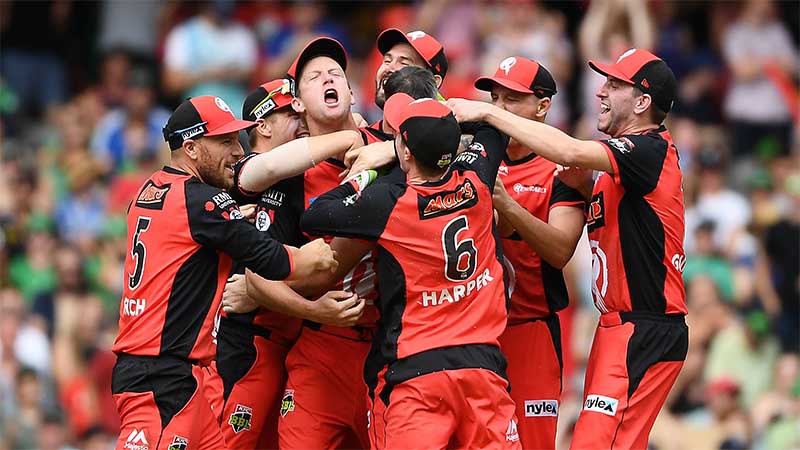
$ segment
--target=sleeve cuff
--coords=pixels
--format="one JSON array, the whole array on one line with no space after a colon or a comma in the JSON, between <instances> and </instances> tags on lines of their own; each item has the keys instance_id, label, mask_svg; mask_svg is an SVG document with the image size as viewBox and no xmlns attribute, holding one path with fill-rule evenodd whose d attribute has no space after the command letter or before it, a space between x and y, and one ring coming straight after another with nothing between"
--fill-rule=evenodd
<instances>
[{"instance_id":1,"label":"sleeve cuff","mask_svg":"<svg viewBox=\"0 0 800 450\"><path fill-rule=\"evenodd\" d=\"M286 277L287 278L294 272L295 268L291 250L288 246L284 244L283 246L287 254L289 265L289 271Z\"/></svg>"},{"instance_id":2,"label":"sleeve cuff","mask_svg":"<svg viewBox=\"0 0 800 450\"><path fill-rule=\"evenodd\" d=\"M613 174L609 174L617 185L621 183L619 172L619 168L616 159L615 155L608 145L604 142L599 140L595 142L599 142L605 149L613 169Z\"/></svg>"},{"instance_id":3,"label":"sleeve cuff","mask_svg":"<svg viewBox=\"0 0 800 450\"><path fill-rule=\"evenodd\" d=\"M577 207L583 209L586 203L585 201L559 201L561 202L556 202L550 205L548 210L551 211L557 207Z\"/></svg>"}]
</instances>

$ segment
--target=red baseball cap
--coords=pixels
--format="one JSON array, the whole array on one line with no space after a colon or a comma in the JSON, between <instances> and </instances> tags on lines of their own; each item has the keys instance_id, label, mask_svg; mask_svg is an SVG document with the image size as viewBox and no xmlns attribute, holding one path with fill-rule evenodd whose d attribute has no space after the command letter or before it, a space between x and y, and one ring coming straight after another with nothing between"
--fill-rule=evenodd
<instances>
[{"instance_id":1,"label":"red baseball cap","mask_svg":"<svg viewBox=\"0 0 800 450\"><path fill-rule=\"evenodd\" d=\"M594 61L587 62L591 68L602 75L613 77L633 85L645 93L649 94L654 102L662 111L667 112L671 110L673 102L677 94L677 83L674 73L664 61L648 51L632 48L623 53L612 65Z\"/></svg>"},{"instance_id":2,"label":"red baseball cap","mask_svg":"<svg viewBox=\"0 0 800 450\"><path fill-rule=\"evenodd\" d=\"M273 112L277 110L290 105L293 98L291 94L291 82L287 79L276 79L263 84L259 86L247 96L244 102L242 112L242 117L247 120L255 121L266 117Z\"/></svg>"},{"instance_id":3,"label":"red baseball cap","mask_svg":"<svg viewBox=\"0 0 800 450\"><path fill-rule=\"evenodd\" d=\"M706 386L706 390L708 395L712 395L722 393L729 393L735 395L739 393L740 389L739 383L734 380L730 378L725 376L721 376L714 379L709 382Z\"/></svg>"},{"instance_id":4,"label":"red baseball cap","mask_svg":"<svg viewBox=\"0 0 800 450\"><path fill-rule=\"evenodd\" d=\"M555 82L549 71L542 65L535 61L519 56L514 56L503 59L493 77L479 77L474 84L477 89L490 92L494 82L514 91L527 94L533 94L540 98L552 97L557 91Z\"/></svg>"},{"instance_id":5,"label":"red baseball cap","mask_svg":"<svg viewBox=\"0 0 800 450\"><path fill-rule=\"evenodd\" d=\"M397 130L413 155L426 167L439 169L447 167L452 161L457 152L461 136L461 129L452 112L449 108L437 100L429 98L416 99L404 93L398 93L391 96L387 101L384 107L384 118L393 129Z\"/></svg>"},{"instance_id":6,"label":"red baseball cap","mask_svg":"<svg viewBox=\"0 0 800 450\"><path fill-rule=\"evenodd\" d=\"M442 44L432 36L422 31L417 30L408 33L404 33L400 30L395 28L390 28L379 34L377 41L377 46L380 53L384 54L391 50L393 46L399 43L406 43L412 46L422 57L426 62L433 73L444 78L448 69L448 62Z\"/></svg>"},{"instance_id":7,"label":"red baseball cap","mask_svg":"<svg viewBox=\"0 0 800 450\"><path fill-rule=\"evenodd\" d=\"M200 96L185 100L172 114L162 131L165 141L169 143L171 151L181 147L184 141L204 136L214 136L242 130L254 125L254 122L236 119L228 106L221 98L213 96Z\"/></svg>"},{"instance_id":8,"label":"red baseball cap","mask_svg":"<svg viewBox=\"0 0 800 450\"><path fill-rule=\"evenodd\" d=\"M344 71L347 69L347 59L346 52L342 44L335 39L328 37L318 37L307 44L294 61L287 72L287 76L292 82L292 94L296 96L296 85L297 79L302 73L303 68L307 62L316 57L321 56L325 56L329 57L338 63Z\"/></svg>"}]
</instances>

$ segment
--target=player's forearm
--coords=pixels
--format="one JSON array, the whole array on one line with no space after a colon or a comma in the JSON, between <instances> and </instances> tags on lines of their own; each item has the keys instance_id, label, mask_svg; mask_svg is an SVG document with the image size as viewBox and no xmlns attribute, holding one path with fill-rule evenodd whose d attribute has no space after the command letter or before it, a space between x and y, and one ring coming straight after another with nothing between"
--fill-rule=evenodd
<instances>
[{"instance_id":1,"label":"player's forearm","mask_svg":"<svg viewBox=\"0 0 800 450\"><path fill-rule=\"evenodd\" d=\"M325 135L293 140L252 158L242 169L240 177L240 187L250 192L259 192L267 189L279 181L302 173L317 164L329 158L347 151L360 137L358 132L351 130L346 130Z\"/></svg>"},{"instance_id":2,"label":"player's forearm","mask_svg":"<svg viewBox=\"0 0 800 450\"><path fill-rule=\"evenodd\" d=\"M246 275L247 285L247 295L261 305L271 310L284 314L300 318L306 318L310 316L313 309L313 302L308 300L300 295L284 282L267 280L258 276L258 275L248 271Z\"/></svg>"},{"instance_id":3,"label":"player's forearm","mask_svg":"<svg viewBox=\"0 0 800 450\"><path fill-rule=\"evenodd\" d=\"M495 207L503 217L517 232L526 244L550 265L558 269L563 268L573 255L577 240L572 238L569 234L536 217L512 199L495 202Z\"/></svg>"},{"instance_id":4,"label":"player's forearm","mask_svg":"<svg viewBox=\"0 0 800 450\"><path fill-rule=\"evenodd\" d=\"M556 128L546 124L522 118L511 113L491 105L487 105L487 111L485 117L486 122L513 138L524 146L535 150L537 154L550 161L567 166L576 166L598 170L605 170L605 167L592 167L596 164L591 154L599 149L591 148L600 145L590 141L584 141L576 139Z\"/></svg>"}]
</instances>

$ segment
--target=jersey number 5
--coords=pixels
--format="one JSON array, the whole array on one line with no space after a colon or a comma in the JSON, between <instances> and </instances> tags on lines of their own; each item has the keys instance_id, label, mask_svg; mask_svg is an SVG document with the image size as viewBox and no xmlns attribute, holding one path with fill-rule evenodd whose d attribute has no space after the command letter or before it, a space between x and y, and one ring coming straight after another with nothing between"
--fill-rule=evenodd
<instances>
[{"instance_id":1,"label":"jersey number 5","mask_svg":"<svg viewBox=\"0 0 800 450\"><path fill-rule=\"evenodd\" d=\"M140 235L148 229L152 218L140 216L138 219L135 232L131 244L131 255L135 265L133 273L128 276L128 287L132 290L136 289L141 282L146 256L146 248L144 244L140 239Z\"/></svg>"},{"instance_id":2,"label":"jersey number 5","mask_svg":"<svg viewBox=\"0 0 800 450\"><path fill-rule=\"evenodd\" d=\"M459 234L463 231L468 229L468 221L466 216L458 216L449 222L444 228L442 234L442 241L445 259L445 274L448 280L453 281L462 281L471 277L476 272L477 258L477 250L474 245L474 240L470 238L458 241Z\"/></svg>"}]
</instances>

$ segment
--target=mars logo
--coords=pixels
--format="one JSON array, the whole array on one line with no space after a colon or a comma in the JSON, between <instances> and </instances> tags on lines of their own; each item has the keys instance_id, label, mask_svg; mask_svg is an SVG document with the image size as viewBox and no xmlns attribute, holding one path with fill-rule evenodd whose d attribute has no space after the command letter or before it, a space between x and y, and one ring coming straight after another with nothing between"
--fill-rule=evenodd
<instances>
[{"instance_id":1,"label":"mars logo","mask_svg":"<svg viewBox=\"0 0 800 450\"><path fill-rule=\"evenodd\" d=\"M136 206L142 207L148 209L154 209L161 210L163 207L163 203L171 185L159 186L155 185L150 179L139 194L136 201Z\"/></svg>"},{"instance_id":2,"label":"mars logo","mask_svg":"<svg viewBox=\"0 0 800 450\"><path fill-rule=\"evenodd\" d=\"M455 190L438 193L432 196L426 196L418 195L418 201L419 215L420 219L427 219L444 215L475 205L478 200L475 187L469 179L466 179L462 185L457 186Z\"/></svg>"},{"instance_id":3,"label":"mars logo","mask_svg":"<svg viewBox=\"0 0 800 450\"><path fill-rule=\"evenodd\" d=\"M171 444L169 445L168 450L187 450L188 446L188 438L183 437L175 435Z\"/></svg>"},{"instance_id":4,"label":"mars logo","mask_svg":"<svg viewBox=\"0 0 800 450\"><path fill-rule=\"evenodd\" d=\"M228 423L236 434L244 430L248 431L251 429L252 413L252 408L237 403L235 410L230 417Z\"/></svg>"},{"instance_id":5,"label":"mars logo","mask_svg":"<svg viewBox=\"0 0 800 450\"><path fill-rule=\"evenodd\" d=\"M586 210L585 212L587 224L587 231L591 232L598 228L605 226L604 213L604 196L602 191L592 197L592 201L586 206Z\"/></svg>"},{"instance_id":6,"label":"mars logo","mask_svg":"<svg viewBox=\"0 0 800 450\"><path fill-rule=\"evenodd\" d=\"M422 31L416 30L418 31L414 31L407 33L407 37L409 37L410 38L412 42L420 38L426 37L426 33Z\"/></svg>"},{"instance_id":7,"label":"mars logo","mask_svg":"<svg viewBox=\"0 0 800 450\"><path fill-rule=\"evenodd\" d=\"M516 63L517 61L515 57L509 57L505 59L499 64L499 68L505 72L506 76L508 76L511 69Z\"/></svg>"},{"instance_id":8,"label":"mars logo","mask_svg":"<svg viewBox=\"0 0 800 450\"><path fill-rule=\"evenodd\" d=\"M592 277L593 281L592 288L592 294L594 302L598 309L603 313L608 312L603 300L606 294L608 286L608 263L606 254L599 245L599 241L594 240L590 240L590 246L592 254Z\"/></svg>"}]
</instances>

